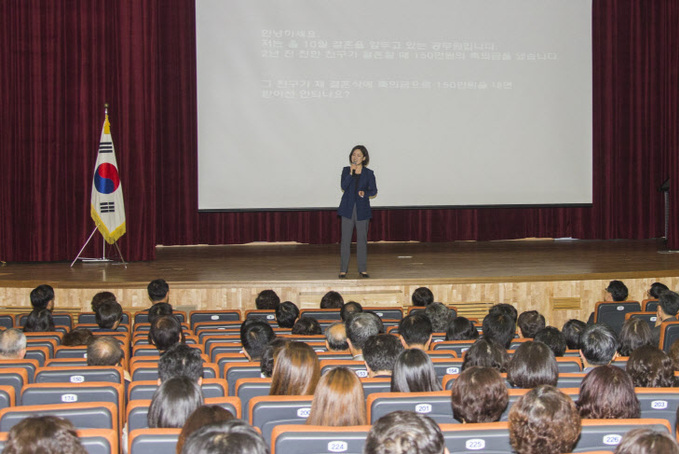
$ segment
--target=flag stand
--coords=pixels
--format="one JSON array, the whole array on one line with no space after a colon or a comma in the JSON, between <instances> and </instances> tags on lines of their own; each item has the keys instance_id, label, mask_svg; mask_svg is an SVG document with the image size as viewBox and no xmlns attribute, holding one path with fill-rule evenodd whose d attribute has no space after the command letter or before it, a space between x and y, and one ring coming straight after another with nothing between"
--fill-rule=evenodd
<instances>
[{"instance_id":1,"label":"flag stand","mask_svg":"<svg viewBox=\"0 0 679 454\"><path fill-rule=\"evenodd\" d=\"M106 257L106 241L102 238L102 257L96 258L81 257L81 255L93 237L98 228L97 229L96 225L92 232L82 247L77 256L73 261L69 267L73 267L74 265L79 259L83 262L88 263L92 263L113 262L114 260L110 258ZM114 244L119 256L122 263L127 269L127 264L118 245L117 241L114 241L113 245Z\"/></svg>"}]
</instances>

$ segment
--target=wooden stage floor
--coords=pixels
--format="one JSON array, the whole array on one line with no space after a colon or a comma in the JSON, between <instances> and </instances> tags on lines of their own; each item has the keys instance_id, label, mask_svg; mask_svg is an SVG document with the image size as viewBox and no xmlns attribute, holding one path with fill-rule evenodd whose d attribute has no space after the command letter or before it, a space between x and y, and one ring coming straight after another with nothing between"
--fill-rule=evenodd
<instances>
[{"instance_id":1,"label":"wooden stage floor","mask_svg":"<svg viewBox=\"0 0 679 454\"><path fill-rule=\"evenodd\" d=\"M121 288L145 286L150 280L161 277L173 283L200 285L239 283L259 284L316 282L320 285L355 284L434 282L465 283L603 279L679 276L679 255L667 252L662 240L616 241L564 240L523 240L517 241L430 243L369 243L369 279L358 279L353 255L348 280L338 280L339 245L276 244L158 247L156 261L133 262L128 265L78 262L72 269L69 263L8 263L0 268L0 287L32 287L46 282L72 288L97 286Z\"/></svg>"}]
</instances>

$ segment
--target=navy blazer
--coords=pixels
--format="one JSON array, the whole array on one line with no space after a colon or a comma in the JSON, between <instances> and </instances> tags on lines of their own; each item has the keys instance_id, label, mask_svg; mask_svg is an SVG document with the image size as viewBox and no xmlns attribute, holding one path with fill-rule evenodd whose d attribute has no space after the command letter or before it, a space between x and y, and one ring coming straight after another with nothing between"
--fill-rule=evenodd
<instances>
[{"instance_id":1,"label":"navy blazer","mask_svg":"<svg viewBox=\"0 0 679 454\"><path fill-rule=\"evenodd\" d=\"M357 216L357 220L364 220L372 218L370 203L370 197L374 197L377 193L377 187L374 172L364 166L359 177L357 190L355 186L353 177L350 171L350 166L343 167L341 178L341 188L343 192L342 198L337 213L341 216L351 219L354 205L356 206ZM365 191L365 197L359 197L357 191Z\"/></svg>"}]
</instances>

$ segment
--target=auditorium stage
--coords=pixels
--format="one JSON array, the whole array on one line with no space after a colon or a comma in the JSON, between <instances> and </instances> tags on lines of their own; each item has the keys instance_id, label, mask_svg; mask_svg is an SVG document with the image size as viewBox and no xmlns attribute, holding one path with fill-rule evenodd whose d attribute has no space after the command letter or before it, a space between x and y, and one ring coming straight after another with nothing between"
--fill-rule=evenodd
<instances>
[{"instance_id":1,"label":"auditorium stage","mask_svg":"<svg viewBox=\"0 0 679 454\"><path fill-rule=\"evenodd\" d=\"M171 284L174 305L185 309L234 308L245 310L254 308L254 296L263 289L274 288L281 296L303 307L316 307L321 295L331 289L341 291L346 300L353 299L365 305L408 305L411 291L420 286L432 287L437 300L460 306L462 312L471 315L481 314L491 303L512 302L521 310L534 308L551 315L554 323L573 317L580 318L586 315L602 297L605 284L612 279L623 279L630 289L630 298L641 300L648 285L658 279L676 289L679 285L679 254L668 253L662 240L617 241L553 240L532 240L479 242L425 243L369 243L369 279L360 279L351 267L348 279L338 280L339 245L270 244L158 247L155 261L129 263L127 267L118 264L78 263L71 269L70 263L9 263L0 268L0 305L7 307L28 306L28 291L40 283L50 283L57 291L57 307L86 311L92 295L100 290L114 290L127 310L146 308L145 286L152 279L163 277Z\"/></svg>"}]
</instances>

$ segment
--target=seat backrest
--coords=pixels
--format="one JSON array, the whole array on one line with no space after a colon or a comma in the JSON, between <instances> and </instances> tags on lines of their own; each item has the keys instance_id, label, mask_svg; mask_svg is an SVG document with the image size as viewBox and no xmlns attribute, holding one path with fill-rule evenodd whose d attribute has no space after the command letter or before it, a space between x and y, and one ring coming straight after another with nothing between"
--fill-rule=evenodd
<instances>
[{"instance_id":1,"label":"seat backrest","mask_svg":"<svg viewBox=\"0 0 679 454\"><path fill-rule=\"evenodd\" d=\"M153 362L149 363L145 362L137 362L133 364L132 363L130 373L131 373L132 381L142 381L157 380L159 377L158 366L158 362ZM203 378L218 378L218 372L217 365L212 363L203 363Z\"/></svg>"},{"instance_id":2,"label":"seat backrest","mask_svg":"<svg viewBox=\"0 0 679 454\"><path fill-rule=\"evenodd\" d=\"M600 450L615 450L615 448L620 442L625 433L632 429L644 427L662 431L670 435L670 425L665 419L611 419L607 420L591 419L583 419L581 433L580 437L573 450L573 452Z\"/></svg>"},{"instance_id":3,"label":"seat backrest","mask_svg":"<svg viewBox=\"0 0 679 454\"><path fill-rule=\"evenodd\" d=\"M252 398L260 396L265 396L269 395L271 383L271 378L243 378L237 380L235 387L235 396L240 400L242 408L242 420L249 421L249 402Z\"/></svg>"},{"instance_id":4,"label":"seat backrest","mask_svg":"<svg viewBox=\"0 0 679 454\"><path fill-rule=\"evenodd\" d=\"M293 453L297 454L340 453L362 453L366 438L370 429L369 425L359 426L337 427L300 425L277 425L272 432L271 454L284 454Z\"/></svg>"},{"instance_id":5,"label":"seat backrest","mask_svg":"<svg viewBox=\"0 0 679 454\"><path fill-rule=\"evenodd\" d=\"M226 341L214 338L208 338L203 341L206 351L212 362L218 362L216 359L219 354L226 353L240 354L243 358L244 356L243 352L244 350L240 340L236 341ZM224 369L221 366L220 371Z\"/></svg>"},{"instance_id":6,"label":"seat backrest","mask_svg":"<svg viewBox=\"0 0 679 454\"><path fill-rule=\"evenodd\" d=\"M641 413L641 418L666 419L671 427L671 434L676 434L676 413L679 406L679 388L635 388L635 393L640 403Z\"/></svg>"},{"instance_id":7,"label":"seat backrest","mask_svg":"<svg viewBox=\"0 0 679 454\"><path fill-rule=\"evenodd\" d=\"M225 334L240 334L240 330L242 323L241 321L202 321L194 324L192 327L194 334L198 336L204 331L212 331L217 330L221 331Z\"/></svg>"},{"instance_id":8,"label":"seat backrest","mask_svg":"<svg viewBox=\"0 0 679 454\"><path fill-rule=\"evenodd\" d=\"M235 388L237 380L244 378L261 378L260 362L235 362L233 363L225 363L222 375L228 384L228 395L235 395Z\"/></svg>"},{"instance_id":9,"label":"seat backrest","mask_svg":"<svg viewBox=\"0 0 679 454\"><path fill-rule=\"evenodd\" d=\"M679 337L679 321L666 321L662 322L660 330L660 337L659 348L667 353L672 345Z\"/></svg>"},{"instance_id":10,"label":"seat backrest","mask_svg":"<svg viewBox=\"0 0 679 454\"><path fill-rule=\"evenodd\" d=\"M447 447L450 453L483 452L497 454L511 454L514 452L511 446L509 436L509 424L506 422L493 422L491 423L461 424L439 424Z\"/></svg>"},{"instance_id":11,"label":"seat backrest","mask_svg":"<svg viewBox=\"0 0 679 454\"><path fill-rule=\"evenodd\" d=\"M127 409L127 424L128 432L139 429L144 429L148 428L148 412L151 404L151 400L134 400L129 402ZM219 397L205 399L205 405L217 405L229 411L234 417L239 419L242 417L241 402L237 397Z\"/></svg>"},{"instance_id":12,"label":"seat backrest","mask_svg":"<svg viewBox=\"0 0 679 454\"><path fill-rule=\"evenodd\" d=\"M28 384L28 375L26 369L22 368L11 368L8 367L4 368L0 368L0 385L7 386L14 390L14 400L16 404L21 404L21 391L24 386Z\"/></svg>"},{"instance_id":13,"label":"seat backrest","mask_svg":"<svg viewBox=\"0 0 679 454\"><path fill-rule=\"evenodd\" d=\"M443 341L432 344L431 349L434 350L452 350L456 352L457 356L461 358L468 349L474 344L475 340L459 340L455 341Z\"/></svg>"},{"instance_id":14,"label":"seat backrest","mask_svg":"<svg viewBox=\"0 0 679 454\"><path fill-rule=\"evenodd\" d=\"M557 384L557 388L579 388L582 381L586 375L585 373L559 373Z\"/></svg>"},{"instance_id":15,"label":"seat backrest","mask_svg":"<svg viewBox=\"0 0 679 454\"><path fill-rule=\"evenodd\" d=\"M78 325L85 324L96 324L96 316L95 312L82 312L78 314L77 323ZM125 311L123 313L122 319L120 324L130 326L131 316L129 312Z\"/></svg>"},{"instance_id":16,"label":"seat backrest","mask_svg":"<svg viewBox=\"0 0 679 454\"><path fill-rule=\"evenodd\" d=\"M124 375L122 367L118 366L85 366L70 367L66 366L62 367L50 366L38 368L36 372L35 383L74 383L99 382L124 383Z\"/></svg>"},{"instance_id":17,"label":"seat backrest","mask_svg":"<svg viewBox=\"0 0 679 454\"><path fill-rule=\"evenodd\" d=\"M657 320L657 314L655 311L651 312L652 311L645 312L629 312L625 314L625 321L632 317L636 317L646 321L650 328L654 328Z\"/></svg>"},{"instance_id":18,"label":"seat backrest","mask_svg":"<svg viewBox=\"0 0 679 454\"><path fill-rule=\"evenodd\" d=\"M275 426L283 424L294 425L305 424L310 412L313 396L261 396L250 399L249 404L249 423L254 426L260 429L267 444L271 444L271 432Z\"/></svg>"},{"instance_id":19,"label":"seat backrest","mask_svg":"<svg viewBox=\"0 0 679 454\"><path fill-rule=\"evenodd\" d=\"M656 312L659 305L659 301L656 299L646 299L642 301L641 305L644 312Z\"/></svg>"},{"instance_id":20,"label":"seat backrest","mask_svg":"<svg viewBox=\"0 0 679 454\"><path fill-rule=\"evenodd\" d=\"M451 375L458 374L462 372L462 366L464 359L462 358L439 358L435 357L431 358L438 380L441 381L445 375Z\"/></svg>"},{"instance_id":21,"label":"seat backrest","mask_svg":"<svg viewBox=\"0 0 679 454\"><path fill-rule=\"evenodd\" d=\"M52 318L55 326L65 326L70 330L72 326L72 318L70 313L52 312ZM30 314L27 313L17 315L16 319L16 327L24 327L26 320Z\"/></svg>"},{"instance_id":22,"label":"seat backrest","mask_svg":"<svg viewBox=\"0 0 679 454\"><path fill-rule=\"evenodd\" d=\"M52 357L50 354L50 347L36 343L34 344L28 344L25 355L25 359L29 359L36 360L39 366L43 366L46 360Z\"/></svg>"},{"instance_id":23,"label":"seat backrest","mask_svg":"<svg viewBox=\"0 0 679 454\"><path fill-rule=\"evenodd\" d=\"M582 373L582 361L580 357L570 356L564 356L562 357L556 357L559 374L564 373Z\"/></svg>"},{"instance_id":24,"label":"seat backrest","mask_svg":"<svg viewBox=\"0 0 679 454\"><path fill-rule=\"evenodd\" d=\"M435 392L401 393L374 393L367 397L367 412L369 423L375 423L380 417L397 410L413 411L428 416L438 423L443 424L448 423L453 424L457 423L452 414L450 391L437 391Z\"/></svg>"},{"instance_id":25,"label":"seat backrest","mask_svg":"<svg viewBox=\"0 0 679 454\"><path fill-rule=\"evenodd\" d=\"M17 393L16 389L12 386L8 385L0 385L0 409L10 407L15 405Z\"/></svg>"},{"instance_id":26,"label":"seat backrest","mask_svg":"<svg viewBox=\"0 0 679 454\"><path fill-rule=\"evenodd\" d=\"M217 370L220 377L224 378L222 374L227 363L241 363L250 362L248 358L242 353L236 353L230 352L228 353L220 353L212 357L211 363L216 364Z\"/></svg>"},{"instance_id":27,"label":"seat backrest","mask_svg":"<svg viewBox=\"0 0 679 454\"><path fill-rule=\"evenodd\" d=\"M196 323L203 322L212 322L235 321L241 321L241 314L240 310L235 310L195 310L189 312L189 323L192 329L193 329Z\"/></svg>"},{"instance_id":28,"label":"seat backrest","mask_svg":"<svg viewBox=\"0 0 679 454\"><path fill-rule=\"evenodd\" d=\"M341 321L340 309L300 309L300 317L311 317L317 320L326 320Z\"/></svg>"},{"instance_id":29,"label":"seat backrest","mask_svg":"<svg viewBox=\"0 0 679 454\"><path fill-rule=\"evenodd\" d=\"M62 417L70 420L77 429L108 429L119 430L120 419L117 406L113 403L109 402L79 402L77 403L68 403L44 405L23 405L11 407L0 410L0 431L4 432L9 430L15 425L27 417L41 415L52 415Z\"/></svg>"},{"instance_id":30,"label":"seat backrest","mask_svg":"<svg viewBox=\"0 0 679 454\"><path fill-rule=\"evenodd\" d=\"M7 329L15 327L14 326L14 316L11 314L0 314L0 327Z\"/></svg>"},{"instance_id":31,"label":"seat backrest","mask_svg":"<svg viewBox=\"0 0 679 454\"><path fill-rule=\"evenodd\" d=\"M0 360L0 372L6 368L22 368L26 370L28 383L33 383L34 381L35 373L38 367L40 366L37 360L33 359L25 359L20 360Z\"/></svg>"},{"instance_id":32,"label":"seat backrest","mask_svg":"<svg viewBox=\"0 0 679 454\"><path fill-rule=\"evenodd\" d=\"M418 313L424 313L425 307L419 306L410 306L407 310L407 315L410 315ZM453 312L451 319L457 317L458 310L456 306L448 304L445 305Z\"/></svg>"},{"instance_id":33,"label":"seat backrest","mask_svg":"<svg viewBox=\"0 0 679 454\"><path fill-rule=\"evenodd\" d=\"M365 307L364 305L363 310L366 311L372 311L378 315L382 320L388 319L393 320L399 320L399 321L403 319L403 312L402 308L398 307Z\"/></svg>"},{"instance_id":34,"label":"seat backrest","mask_svg":"<svg viewBox=\"0 0 679 454\"><path fill-rule=\"evenodd\" d=\"M128 388L128 401L137 400L148 400L152 399L154 393L158 387L157 380L152 380L150 381L135 381L131 382ZM227 385L225 380L217 378L203 380L201 387L204 398L222 397L227 396Z\"/></svg>"},{"instance_id":35,"label":"seat backrest","mask_svg":"<svg viewBox=\"0 0 679 454\"><path fill-rule=\"evenodd\" d=\"M87 450L88 454L117 454L119 452L119 435L118 431L111 429L83 429L77 430L77 434L84 448Z\"/></svg>"},{"instance_id":36,"label":"seat backrest","mask_svg":"<svg viewBox=\"0 0 679 454\"><path fill-rule=\"evenodd\" d=\"M54 358L87 358L87 346L73 346L75 347L61 346L61 345L56 348L54 355Z\"/></svg>"},{"instance_id":37,"label":"seat backrest","mask_svg":"<svg viewBox=\"0 0 679 454\"><path fill-rule=\"evenodd\" d=\"M275 310L247 310L245 313L245 320L255 320L262 321L268 323L274 327L278 327L277 318L276 320Z\"/></svg>"},{"instance_id":38,"label":"seat backrest","mask_svg":"<svg viewBox=\"0 0 679 454\"><path fill-rule=\"evenodd\" d=\"M377 378L360 378L365 398L374 393L384 393L391 392L391 378L387 377L381 377Z\"/></svg>"},{"instance_id":39,"label":"seat backrest","mask_svg":"<svg viewBox=\"0 0 679 454\"><path fill-rule=\"evenodd\" d=\"M350 369L354 371L359 378L367 378L368 374L365 363L363 361L345 360L321 360L320 363L321 371L321 375L325 374L329 370L336 367L345 367Z\"/></svg>"},{"instance_id":40,"label":"seat backrest","mask_svg":"<svg viewBox=\"0 0 679 454\"><path fill-rule=\"evenodd\" d=\"M145 311L140 311L135 313L133 318L134 322L134 325L149 323L148 320L148 310L143 310ZM173 310L172 316L173 314L179 321L183 323L187 321L187 314L183 311L179 311ZM136 330L136 326L134 329Z\"/></svg>"},{"instance_id":41,"label":"seat backrest","mask_svg":"<svg viewBox=\"0 0 679 454\"><path fill-rule=\"evenodd\" d=\"M602 302L596 302L594 314L594 322L607 325L615 331L618 336L625 320L625 314L629 312L641 312L641 306L639 302L635 301L609 302Z\"/></svg>"},{"instance_id":42,"label":"seat backrest","mask_svg":"<svg viewBox=\"0 0 679 454\"><path fill-rule=\"evenodd\" d=\"M181 429L155 429L139 429L129 432L128 441L128 454L147 454L170 453L176 452L176 446L179 434L181 433Z\"/></svg>"}]
</instances>

